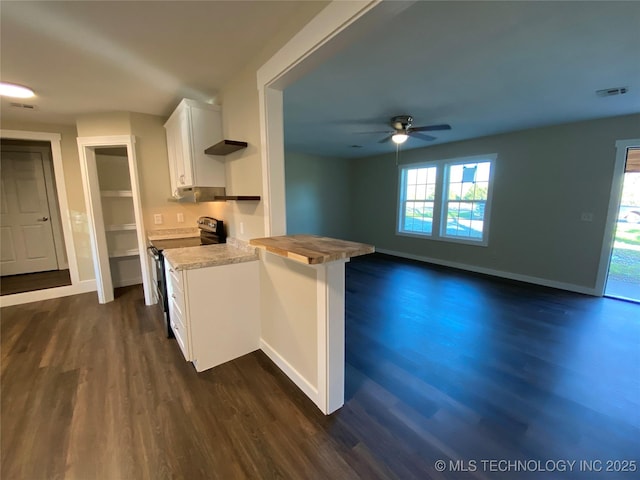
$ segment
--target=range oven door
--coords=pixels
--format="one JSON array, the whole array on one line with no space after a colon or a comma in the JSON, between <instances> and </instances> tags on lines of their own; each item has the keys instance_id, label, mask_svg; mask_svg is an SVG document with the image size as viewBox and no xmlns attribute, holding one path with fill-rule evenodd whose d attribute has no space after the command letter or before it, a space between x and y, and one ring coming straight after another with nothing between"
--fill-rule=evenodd
<instances>
[{"instance_id":1,"label":"range oven door","mask_svg":"<svg viewBox=\"0 0 640 480\"><path fill-rule=\"evenodd\" d=\"M170 328L169 311L167 292L167 286L164 267L164 258L162 252L155 247L153 246L148 248L148 253L152 260L154 265L154 276L157 298L163 312L164 330L167 338L173 338L174 336L172 329Z\"/></svg>"}]
</instances>

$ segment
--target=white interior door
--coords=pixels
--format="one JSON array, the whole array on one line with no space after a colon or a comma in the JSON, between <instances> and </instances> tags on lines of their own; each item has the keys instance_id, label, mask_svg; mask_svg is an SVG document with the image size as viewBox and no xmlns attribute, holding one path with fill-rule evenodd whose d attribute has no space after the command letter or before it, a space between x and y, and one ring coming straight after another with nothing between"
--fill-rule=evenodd
<instances>
[{"instance_id":1,"label":"white interior door","mask_svg":"<svg viewBox=\"0 0 640 480\"><path fill-rule=\"evenodd\" d=\"M0 270L2 276L53 270L58 269L54 239L46 189L42 154L35 152L20 152L3 150L1 158L0 252Z\"/></svg>"}]
</instances>

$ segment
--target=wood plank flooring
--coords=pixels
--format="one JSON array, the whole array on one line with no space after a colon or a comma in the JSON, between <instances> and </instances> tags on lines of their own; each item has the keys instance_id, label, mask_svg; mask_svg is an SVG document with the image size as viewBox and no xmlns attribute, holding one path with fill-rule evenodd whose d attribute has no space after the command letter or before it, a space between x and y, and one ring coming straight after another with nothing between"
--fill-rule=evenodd
<instances>
[{"instance_id":1,"label":"wood plank flooring","mask_svg":"<svg viewBox=\"0 0 640 480\"><path fill-rule=\"evenodd\" d=\"M638 473L582 472L576 463L572 471L496 472L487 460L582 460L589 461L632 460L640 464L640 312L638 305L514 283L374 254L347 263L346 405L327 418L259 351L200 374L184 361L177 345L163 336L159 309L144 306L141 287L118 288L116 302L100 306L94 293L1 309L1 479L13 479L465 479L503 478L614 479L637 478ZM443 473L436 469L437 460L447 461Z\"/></svg>"},{"instance_id":2,"label":"wood plank flooring","mask_svg":"<svg viewBox=\"0 0 640 480\"><path fill-rule=\"evenodd\" d=\"M58 270L6 276L0 277L0 295L6 295L27 292L63 286L71 285L70 271L68 269L64 270Z\"/></svg>"}]
</instances>

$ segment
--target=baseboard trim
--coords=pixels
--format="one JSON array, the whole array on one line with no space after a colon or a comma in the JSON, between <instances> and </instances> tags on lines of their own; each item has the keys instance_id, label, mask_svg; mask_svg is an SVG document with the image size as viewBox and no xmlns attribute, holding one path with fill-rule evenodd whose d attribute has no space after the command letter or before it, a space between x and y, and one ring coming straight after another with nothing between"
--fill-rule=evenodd
<instances>
[{"instance_id":1,"label":"baseboard trim","mask_svg":"<svg viewBox=\"0 0 640 480\"><path fill-rule=\"evenodd\" d=\"M317 388L315 387L290 364L272 347L262 338L260 340L260 348L297 386L318 406L318 397L319 397Z\"/></svg>"},{"instance_id":2,"label":"baseboard trim","mask_svg":"<svg viewBox=\"0 0 640 480\"><path fill-rule=\"evenodd\" d=\"M66 286L8 295L0 297L0 307L24 304L39 301L63 297L90 292L97 290L95 278L79 282L73 285Z\"/></svg>"},{"instance_id":3,"label":"baseboard trim","mask_svg":"<svg viewBox=\"0 0 640 480\"><path fill-rule=\"evenodd\" d=\"M554 281L542 278L487 268L455 262L453 262L391 250L376 248L377 252L403 258L425 262L472 272L534 284L593 296L599 296L594 288L590 288L574 284Z\"/></svg>"}]
</instances>

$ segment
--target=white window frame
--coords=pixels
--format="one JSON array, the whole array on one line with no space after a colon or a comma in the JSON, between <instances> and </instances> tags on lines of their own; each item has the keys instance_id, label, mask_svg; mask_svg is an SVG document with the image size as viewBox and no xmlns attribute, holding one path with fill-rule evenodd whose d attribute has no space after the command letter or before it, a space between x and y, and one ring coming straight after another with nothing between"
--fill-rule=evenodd
<instances>
[{"instance_id":1,"label":"white window frame","mask_svg":"<svg viewBox=\"0 0 640 480\"><path fill-rule=\"evenodd\" d=\"M403 164L398 166L398 202L396 212L396 235L417 238L478 246L488 246L489 238L494 178L497 161L497 153L452 158L411 164ZM450 167L457 165L471 163L481 163L490 162L489 182L484 212L482 238L478 239L452 236L446 234L446 223L441 220L447 216L445 211L449 187ZM431 234L401 230L404 222L406 194L406 171L412 169L427 168L436 166L436 186L432 224Z\"/></svg>"},{"instance_id":2,"label":"white window frame","mask_svg":"<svg viewBox=\"0 0 640 480\"><path fill-rule=\"evenodd\" d=\"M441 178L440 165L436 162L428 162L419 164L403 165L399 165L399 189L397 214L396 231L398 235L423 238L430 238L439 231L439 217L441 212L439 206L438 200L441 195L441 189L442 183ZM434 203L432 223L432 230L430 234L426 233L404 231L400 228L404 223L405 218L406 186L406 176L403 171L411 169L431 168L436 167L436 188L434 198Z\"/></svg>"}]
</instances>

